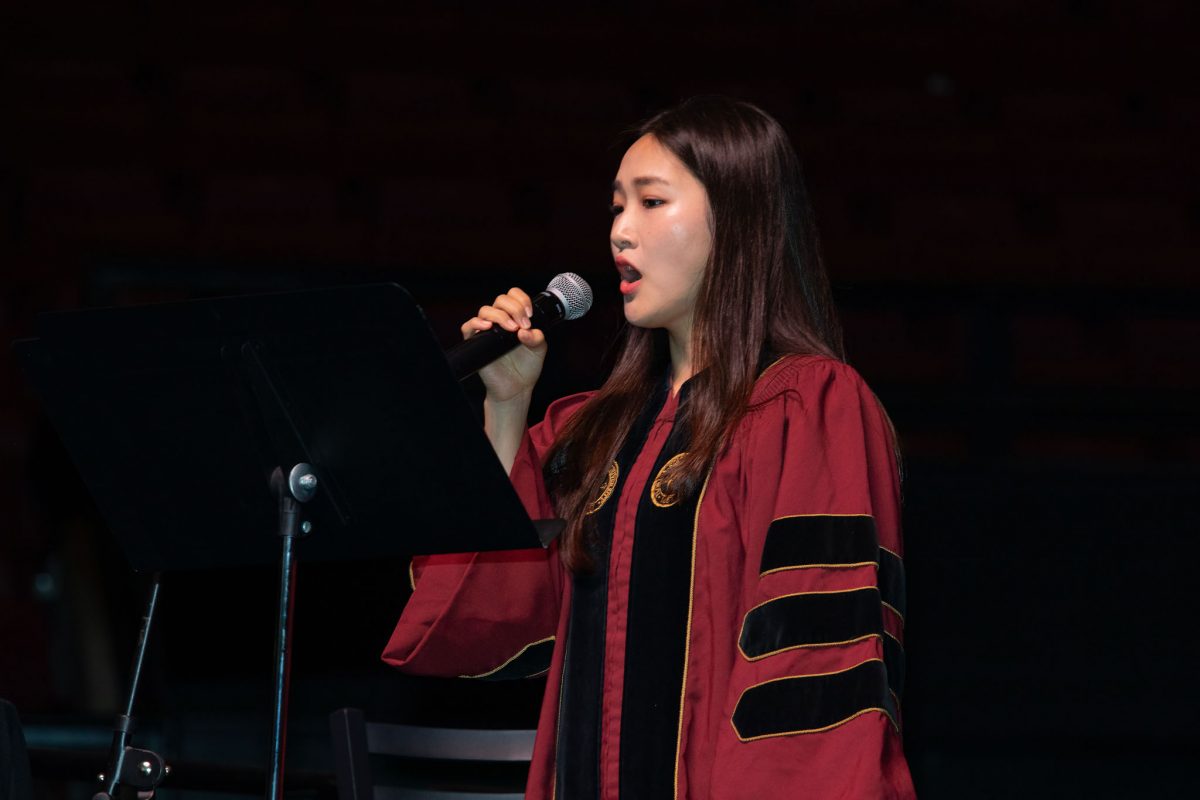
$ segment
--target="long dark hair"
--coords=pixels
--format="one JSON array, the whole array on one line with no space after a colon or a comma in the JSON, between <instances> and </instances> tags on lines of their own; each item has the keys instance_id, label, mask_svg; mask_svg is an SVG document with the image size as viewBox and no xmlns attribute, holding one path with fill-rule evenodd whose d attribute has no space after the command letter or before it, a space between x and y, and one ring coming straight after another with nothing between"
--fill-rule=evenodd
<instances>
[{"instance_id":1,"label":"long dark hair","mask_svg":"<svg viewBox=\"0 0 1200 800\"><path fill-rule=\"evenodd\" d=\"M649 119L634 131L637 137L650 135L675 155L707 189L714 240L697 299L692 332L692 362L695 373L678 424L688 425L689 446L674 483L688 493L697 492L709 465L720 452L743 413L764 360L792 353L820 354L843 360L842 339L819 250L814 218L796 154L779 123L754 105L721 96L694 97ZM665 331L627 327L612 373L597 393L566 423L546 459L545 478L560 517L568 521L560 550L565 564L574 571L590 570L585 513L645 402L648 386L664 378L668 358Z\"/></svg>"}]
</instances>

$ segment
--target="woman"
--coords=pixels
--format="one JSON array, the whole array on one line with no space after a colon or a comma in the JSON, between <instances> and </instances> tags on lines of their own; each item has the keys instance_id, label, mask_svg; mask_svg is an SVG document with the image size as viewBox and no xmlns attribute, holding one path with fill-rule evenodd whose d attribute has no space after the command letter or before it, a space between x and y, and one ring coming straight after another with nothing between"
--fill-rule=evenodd
<instances>
[{"instance_id":1,"label":"woman","mask_svg":"<svg viewBox=\"0 0 1200 800\"><path fill-rule=\"evenodd\" d=\"M611 244L629 328L613 373L600 389L552 403L544 421L525 432L526 413L547 347L542 332L531 329L529 295L514 288L462 325L464 337L497 325L516 331L523 346L484 371L486 433L533 518L562 517L568 524L561 541L547 551L426 558L413 564L414 590L383 657L411 673L493 678L549 673L528 785L528 798L913 798L899 732L903 592L897 474L890 423L866 385L841 359L841 344L798 162L779 124L749 104L712 97L692 99L647 121L624 156L613 185Z\"/></svg>"}]
</instances>

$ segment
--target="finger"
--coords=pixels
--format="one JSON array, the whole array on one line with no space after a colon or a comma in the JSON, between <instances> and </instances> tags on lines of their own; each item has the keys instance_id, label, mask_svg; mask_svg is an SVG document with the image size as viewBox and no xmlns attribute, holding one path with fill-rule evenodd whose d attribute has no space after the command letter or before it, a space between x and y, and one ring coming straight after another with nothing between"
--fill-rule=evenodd
<instances>
[{"instance_id":1,"label":"finger","mask_svg":"<svg viewBox=\"0 0 1200 800\"><path fill-rule=\"evenodd\" d=\"M522 344L531 349L536 350L540 349L545 345L546 341L544 332L539 329L523 329L518 332L518 339Z\"/></svg>"},{"instance_id":2,"label":"finger","mask_svg":"<svg viewBox=\"0 0 1200 800\"><path fill-rule=\"evenodd\" d=\"M488 320L484 320L477 317L473 317L463 324L460 329L464 339L466 339L483 330L487 330L493 326L492 322Z\"/></svg>"},{"instance_id":3,"label":"finger","mask_svg":"<svg viewBox=\"0 0 1200 800\"><path fill-rule=\"evenodd\" d=\"M520 329L520 325L509 312L494 306L484 306L479 311L478 316L482 319L491 321L500 325L507 330L515 331Z\"/></svg>"},{"instance_id":4,"label":"finger","mask_svg":"<svg viewBox=\"0 0 1200 800\"><path fill-rule=\"evenodd\" d=\"M527 328L531 327L531 322L524 306L519 300L509 295L503 295L495 299L494 306L505 311L523 328Z\"/></svg>"},{"instance_id":5,"label":"finger","mask_svg":"<svg viewBox=\"0 0 1200 800\"><path fill-rule=\"evenodd\" d=\"M533 313L533 309L532 300L529 295L518 287L514 287L510 289L508 294L519 302L524 310L527 317L531 317Z\"/></svg>"}]
</instances>

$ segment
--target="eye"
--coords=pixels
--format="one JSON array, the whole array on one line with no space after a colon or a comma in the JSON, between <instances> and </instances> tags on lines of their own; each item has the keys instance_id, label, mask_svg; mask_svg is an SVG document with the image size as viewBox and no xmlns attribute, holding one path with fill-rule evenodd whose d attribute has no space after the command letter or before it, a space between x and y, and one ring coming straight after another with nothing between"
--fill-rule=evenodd
<instances>
[{"instance_id":1,"label":"eye","mask_svg":"<svg viewBox=\"0 0 1200 800\"><path fill-rule=\"evenodd\" d=\"M665 201L661 199L655 198L646 198L641 201L644 208L654 208L662 205Z\"/></svg>"},{"instance_id":2,"label":"eye","mask_svg":"<svg viewBox=\"0 0 1200 800\"><path fill-rule=\"evenodd\" d=\"M620 214L624 209L624 207L618 204L610 204L608 208L609 208L610 215L614 217Z\"/></svg>"}]
</instances>

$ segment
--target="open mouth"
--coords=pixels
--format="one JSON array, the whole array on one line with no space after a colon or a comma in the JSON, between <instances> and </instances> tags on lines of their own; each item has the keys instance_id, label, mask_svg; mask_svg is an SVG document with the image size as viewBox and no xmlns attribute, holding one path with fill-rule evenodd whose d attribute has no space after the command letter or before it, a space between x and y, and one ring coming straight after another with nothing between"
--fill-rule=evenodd
<instances>
[{"instance_id":1,"label":"open mouth","mask_svg":"<svg viewBox=\"0 0 1200 800\"><path fill-rule=\"evenodd\" d=\"M621 294L628 297L633 294L640 283L642 275L633 265L629 263L622 257L618 256L615 260L615 265L621 279L619 286Z\"/></svg>"}]
</instances>

